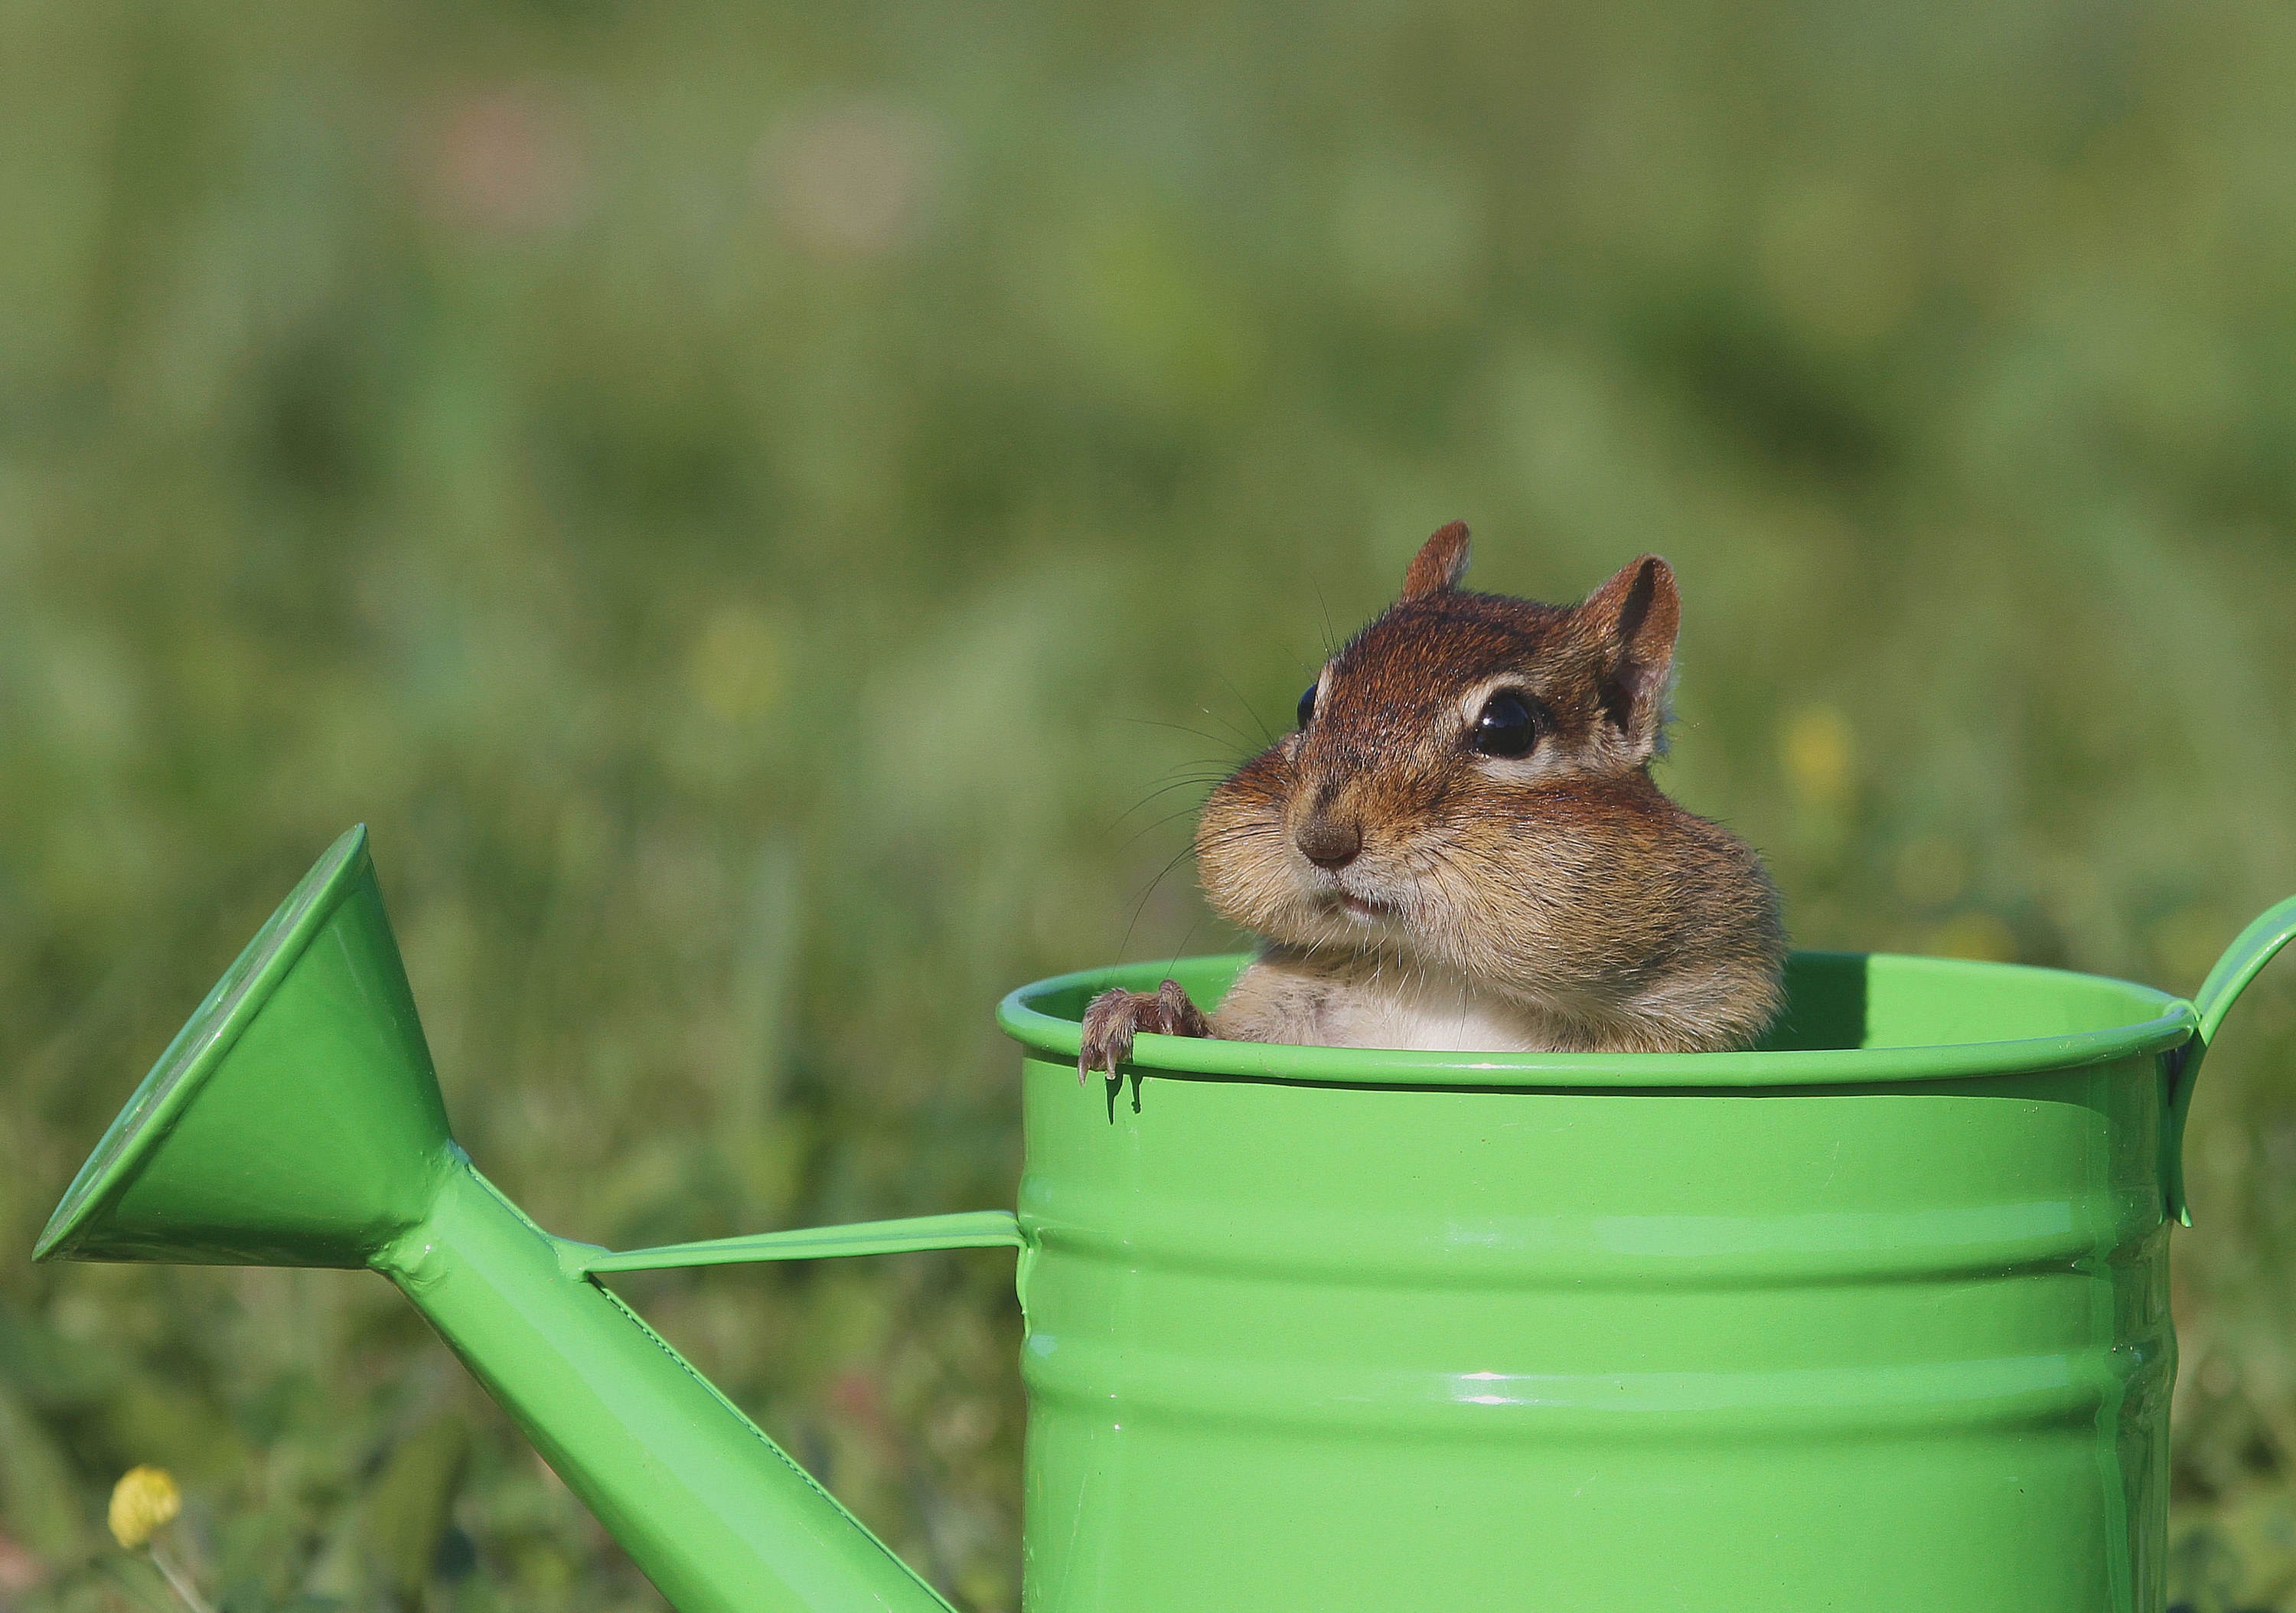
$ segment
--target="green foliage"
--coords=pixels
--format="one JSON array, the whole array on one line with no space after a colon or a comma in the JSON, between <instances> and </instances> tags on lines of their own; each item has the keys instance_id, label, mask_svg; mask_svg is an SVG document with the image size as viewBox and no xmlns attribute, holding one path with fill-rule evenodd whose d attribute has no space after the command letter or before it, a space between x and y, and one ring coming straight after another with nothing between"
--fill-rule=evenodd
<instances>
[{"instance_id":1,"label":"green foliage","mask_svg":"<svg viewBox=\"0 0 2296 1613\"><path fill-rule=\"evenodd\" d=\"M1565 598L1647 548L1676 563L1688 608L1671 788L1766 850L1802 943L2013 955L2190 988L2245 918L2296 886L2296 193L2291 19L2276 7L1593 4L1335 8L240 4L33 0L0 10L0 1247L22 1251L132 1081L305 863L348 821L367 820L461 1137L493 1177L553 1230L614 1246L1010 1203L1018 1148L1012 1058L988 1022L1003 990L1057 969L1229 944L1189 893L1183 808L1287 712L1328 644L1387 599L1417 539L1454 515L1476 525L1483 586ZM165 1606L163 1587L102 1535L105 1490L137 1461L173 1467L190 1497L181 1532L226 1608L622 1609L659 1602L383 1285L350 1273L57 1268L0 1260L0 1602L70 1611ZM988 1253L634 1280L632 1299L914 1562L972 1608L1014 1607L1020 1422L1009 1261ZM2202 1607L2296 1609L2295 970L2284 961L2234 1015L2193 1112L2194 1230L2179 1247L2179 1582Z\"/></svg>"}]
</instances>

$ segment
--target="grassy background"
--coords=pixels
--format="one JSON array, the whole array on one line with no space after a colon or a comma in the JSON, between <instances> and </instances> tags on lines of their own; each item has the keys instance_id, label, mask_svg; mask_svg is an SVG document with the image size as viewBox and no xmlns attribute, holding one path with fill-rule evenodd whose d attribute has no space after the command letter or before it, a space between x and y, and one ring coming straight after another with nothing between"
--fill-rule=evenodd
<instances>
[{"instance_id":1,"label":"grassy background","mask_svg":"<svg viewBox=\"0 0 2296 1613\"><path fill-rule=\"evenodd\" d=\"M1417 540L1454 515L1475 523L1482 586L1569 598L1645 548L1675 561L1687 606L1673 792L1765 850L1803 944L1929 950L2075 966L2188 990L2249 916L2296 888L2296 18L2267 3L1742 4L798 6L9 0L0 31L0 1607L158 1609L159 1583L102 1535L102 1497L130 1462L168 1464L189 1492L185 1539L232 1613L293 1607L604 1609L660 1604L388 1288L357 1274L27 1266L20 1253L133 1080L305 863L348 821L367 820L460 1135L494 1179L554 1230L614 1245L1009 1203L1017 1156L1013 1058L988 1022L999 992L1058 969L1228 945L1177 866L1201 785L1281 723L1326 644L1386 601ZM660 1326L964 1607L1015 1608L1019 1411L1008 1259L981 1253L644 1280L629 1289ZM2178 1239L2177 1583L2202 1613L2296 1607L2296 968L2277 967L2234 1015L2193 1111L2194 1231Z\"/></svg>"}]
</instances>

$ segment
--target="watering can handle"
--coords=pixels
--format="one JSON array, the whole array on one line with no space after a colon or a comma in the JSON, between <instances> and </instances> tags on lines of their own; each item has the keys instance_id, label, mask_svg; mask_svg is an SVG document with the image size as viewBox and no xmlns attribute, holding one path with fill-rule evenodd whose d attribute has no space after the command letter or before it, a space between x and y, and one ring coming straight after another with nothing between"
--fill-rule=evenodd
<instances>
[{"instance_id":1,"label":"watering can handle","mask_svg":"<svg viewBox=\"0 0 2296 1613\"><path fill-rule=\"evenodd\" d=\"M2255 975L2296 935L2296 896L2269 908L2239 934L2214 966L2193 1000L2198 1021L2193 1037L2176 1050L2173 1056L2169 1147L2169 1209L2182 1224L2191 1225L2182 1170L2182 1140L2192 1091L2200 1067L2226 1013Z\"/></svg>"},{"instance_id":2,"label":"watering can handle","mask_svg":"<svg viewBox=\"0 0 2296 1613\"><path fill-rule=\"evenodd\" d=\"M2238 936L2215 965L2193 1000L2200 1016L2197 1038L2203 1049L2210 1042L2226 1011L2260 969L2296 935L2296 897L2291 897L2264 912Z\"/></svg>"}]
</instances>

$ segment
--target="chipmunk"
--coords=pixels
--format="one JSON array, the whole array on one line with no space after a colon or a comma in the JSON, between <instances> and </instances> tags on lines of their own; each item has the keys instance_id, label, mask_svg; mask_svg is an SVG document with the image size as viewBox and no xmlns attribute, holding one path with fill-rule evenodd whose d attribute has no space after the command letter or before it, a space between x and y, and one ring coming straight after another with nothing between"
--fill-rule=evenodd
<instances>
[{"instance_id":1,"label":"chipmunk","mask_svg":"<svg viewBox=\"0 0 2296 1613\"><path fill-rule=\"evenodd\" d=\"M1471 544L1463 522L1436 531L1408 565L1400 599L1332 657L1298 705L1299 729L1243 764L1207 798L1194 841L1201 880L1214 909L1263 939L1259 953L1209 1017L1169 979L1158 992L1107 992L1087 1008L1078 1071L1116 1074L1139 1032L1268 1042L1429 1050L1697 1051L1749 1048L1779 1012L1784 944L1774 888L1755 852L1725 828L1677 807L1649 777L1661 748L1680 602L1671 568L1655 555L1636 558L1575 608L1461 590Z\"/></svg>"}]
</instances>

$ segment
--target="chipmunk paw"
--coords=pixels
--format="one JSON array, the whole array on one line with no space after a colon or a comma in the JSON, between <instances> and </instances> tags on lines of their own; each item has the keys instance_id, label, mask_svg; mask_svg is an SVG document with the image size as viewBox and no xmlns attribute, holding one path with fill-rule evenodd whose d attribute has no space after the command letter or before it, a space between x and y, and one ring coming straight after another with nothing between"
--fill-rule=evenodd
<instances>
[{"instance_id":1,"label":"chipmunk paw","mask_svg":"<svg viewBox=\"0 0 2296 1613\"><path fill-rule=\"evenodd\" d=\"M1156 993L1112 989L1093 1000L1085 1013L1078 1065L1080 1083L1096 1068L1113 1080L1119 1076L1119 1066L1130 1058L1136 1035L1140 1032L1201 1038L1212 1036L1210 1023L1176 981L1167 979Z\"/></svg>"}]
</instances>

